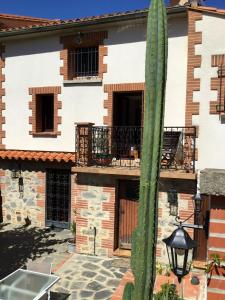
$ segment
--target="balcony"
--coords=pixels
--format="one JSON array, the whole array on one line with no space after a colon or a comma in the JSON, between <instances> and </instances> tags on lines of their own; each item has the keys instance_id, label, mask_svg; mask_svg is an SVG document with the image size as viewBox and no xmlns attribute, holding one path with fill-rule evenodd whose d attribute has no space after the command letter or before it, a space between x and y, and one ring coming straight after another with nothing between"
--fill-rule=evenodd
<instances>
[{"instance_id":1,"label":"balcony","mask_svg":"<svg viewBox=\"0 0 225 300\"><path fill-rule=\"evenodd\" d=\"M118 127L96 126L92 126L94 124L87 123L77 125L76 130L76 158L75 162L77 167L96 167L100 168L107 167L114 168L139 169L141 160L141 152L143 131L143 127L128 127L122 126ZM195 151L196 127L165 127L164 131L162 153L161 164L161 168L165 170L171 170L182 171L188 173L195 173Z\"/></svg>"}]
</instances>

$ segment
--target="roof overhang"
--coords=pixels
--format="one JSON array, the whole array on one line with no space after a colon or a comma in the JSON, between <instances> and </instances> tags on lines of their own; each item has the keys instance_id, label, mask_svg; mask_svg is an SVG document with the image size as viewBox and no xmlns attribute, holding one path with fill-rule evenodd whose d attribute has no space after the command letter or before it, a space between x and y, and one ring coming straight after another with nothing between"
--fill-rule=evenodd
<instances>
[{"instance_id":1,"label":"roof overhang","mask_svg":"<svg viewBox=\"0 0 225 300\"><path fill-rule=\"evenodd\" d=\"M32 27L18 28L12 29L9 31L0 31L0 38L2 41L6 39L13 39L30 35L51 34L64 32L65 31L86 29L96 27L101 27L110 26L123 23L129 22L140 21L144 22L147 19L148 9L138 11L128 12L97 17L80 19L69 21L61 21L60 23L54 22L57 24L53 24L43 25L37 25ZM167 8L168 16L175 16L179 14L184 13L183 14L187 12L188 8L184 6L178 6L176 7L171 7Z\"/></svg>"}]
</instances>

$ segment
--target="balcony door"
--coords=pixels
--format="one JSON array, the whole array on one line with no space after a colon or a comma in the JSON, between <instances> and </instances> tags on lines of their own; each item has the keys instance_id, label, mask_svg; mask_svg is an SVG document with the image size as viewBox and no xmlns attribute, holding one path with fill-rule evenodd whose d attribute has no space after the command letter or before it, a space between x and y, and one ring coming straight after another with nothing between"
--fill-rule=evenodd
<instances>
[{"instance_id":1,"label":"balcony door","mask_svg":"<svg viewBox=\"0 0 225 300\"><path fill-rule=\"evenodd\" d=\"M69 228L69 222L70 200L70 171L68 170L52 169L48 169L46 176L46 226L54 226L60 228Z\"/></svg>"},{"instance_id":2,"label":"balcony door","mask_svg":"<svg viewBox=\"0 0 225 300\"><path fill-rule=\"evenodd\" d=\"M141 136L141 129L143 117L143 94L142 90L137 92L126 92L114 93L113 106L113 124L114 128L113 133L113 142L115 155L114 155L117 159L130 160L140 158Z\"/></svg>"},{"instance_id":3,"label":"balcony door","mask_svg":"<svg viewBox=\"0 0 225 300\"><path fill-rule=\"evenodd\" d=\"M143 92L141 91L137 91L135 92L124 92L114 93L113 100L113 126L133 126L138 127L142 126L143 114Z\"/></svg>"},{"instance_id":4,"label":"balcony door","mask_svg":"<svg viewBox=\"0 0 225 300\"><path fill-rule=\"evenodd\" d=\"M118 245L120 249L131 249L131 240L132 234L137 225L138 206L139 192L139 181L125 180L120 180L119 183L119 236L118 240L120 245Z\"/></svg>"}]
</instances>

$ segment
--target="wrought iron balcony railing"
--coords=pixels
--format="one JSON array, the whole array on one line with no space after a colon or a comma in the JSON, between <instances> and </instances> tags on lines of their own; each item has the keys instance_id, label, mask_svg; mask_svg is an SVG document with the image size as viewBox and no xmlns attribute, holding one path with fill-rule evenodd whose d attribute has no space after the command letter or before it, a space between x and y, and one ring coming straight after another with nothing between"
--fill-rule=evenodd
<instances>
[{"instance_id":1,"label":"wrought iron balcony railing","mask_svg":"<svg viewBox=\"0 0 225 300\"><path fill-rule=\"evenodd\" d=\"M104 167L108 166L115 167L127 167L131 168L140 167L142 138L143 128L141 127L120 127L94 126L91 124L86 124L82 125L78 125L76 129L76 166L100 166ZM161 167L165 169L184 170L187 172L194 172L195 168L195 151L196 127L165 127L164 132L162 154Z\"/></svg>"}]
</instances>

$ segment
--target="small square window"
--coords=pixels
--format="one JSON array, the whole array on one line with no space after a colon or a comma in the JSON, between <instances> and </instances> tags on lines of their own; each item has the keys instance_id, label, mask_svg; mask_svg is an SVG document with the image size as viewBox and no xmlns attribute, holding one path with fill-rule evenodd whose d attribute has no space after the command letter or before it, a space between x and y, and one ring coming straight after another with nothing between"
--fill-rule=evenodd
<instances>
[{"instance_id":1,"label":"small square window","mask_svg":"<svg viewBox=\"0 0 225 300\"><path fill-rule=\"evenodd\" d=\"M99 72L99 50L97 46L95 47L82 47L74 49L69 51L69 60L71 75L72 78L81 77L94 76L98 76Z\"/></svg>"},{"instance_id":2,"label":"small square window","mask_svg":"<svg viewBox=\"0 0 225 300\"><path fill-rule=\"evenodd\" d=\"M54 130L54 94L37 94L36 97L36 132L53 132Z\"/></svg>"}]
</instances>

